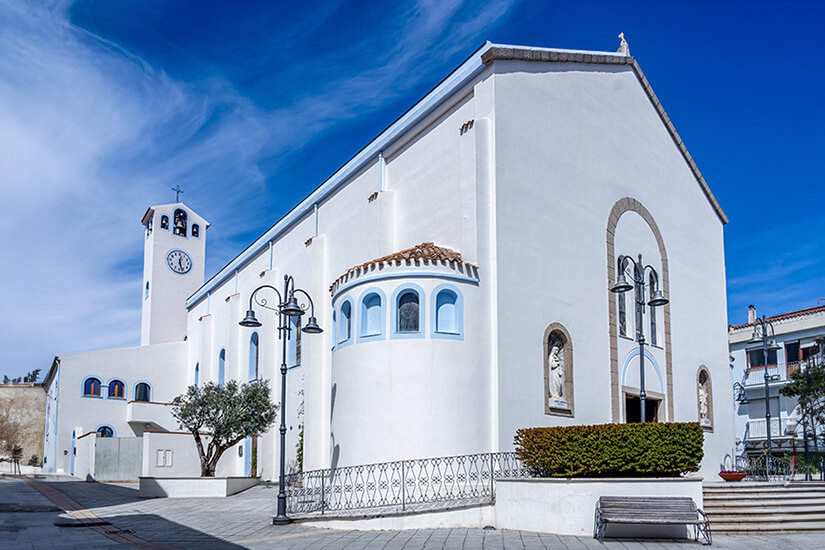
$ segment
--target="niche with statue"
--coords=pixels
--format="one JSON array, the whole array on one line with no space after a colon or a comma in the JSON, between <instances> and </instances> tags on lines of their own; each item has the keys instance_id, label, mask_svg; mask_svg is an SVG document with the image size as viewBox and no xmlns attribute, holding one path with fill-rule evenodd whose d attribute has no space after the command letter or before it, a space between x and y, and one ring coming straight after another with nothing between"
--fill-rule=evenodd
<instances>
[{"instance_id":1,"label":"niche with statue","mask_svg":"<svg viewBox=\"0 0 825 550\"><path fill-rule=\"evenodd\" d=\"M544 374L544 398L545 414L572 417L574 412L573 371L573 358L572 341L568 331L560 323L551 323L545 331L543 344Z\"/></svg>"}]
</instances>

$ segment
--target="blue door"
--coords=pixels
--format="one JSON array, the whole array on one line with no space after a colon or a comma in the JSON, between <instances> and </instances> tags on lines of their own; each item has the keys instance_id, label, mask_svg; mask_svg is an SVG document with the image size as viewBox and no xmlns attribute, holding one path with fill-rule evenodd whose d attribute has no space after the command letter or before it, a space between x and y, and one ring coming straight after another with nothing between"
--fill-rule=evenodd
<instances>
[{"instance_id":1,"label":"blue door","mask_svg":"<svg viewBox=\"0 0 825 550\"><path fill-rule=\"evenodd\" d=\"M244 475L248 477L252 475L252 459L253 453L252 446L252 437L247 437L244 442Z\"/></svg>"},{"instance_id":2,"label":"blue door","mask_svg":"<svg viewBox=\"0 0 825 550\"><path fill-rule=\"evenodd\" d=\"M72 436L71 448L70 463L70 475L74 475L75 471L75 465L76 445L75 447L76 441L76 435L74 430Z\"/></svg>"}]
</instances>

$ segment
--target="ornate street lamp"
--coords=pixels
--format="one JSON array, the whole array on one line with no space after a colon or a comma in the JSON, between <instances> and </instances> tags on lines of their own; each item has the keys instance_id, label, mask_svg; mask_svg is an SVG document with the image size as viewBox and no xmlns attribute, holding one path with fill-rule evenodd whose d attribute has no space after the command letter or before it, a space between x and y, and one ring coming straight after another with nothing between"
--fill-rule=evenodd
<instances>
[{"instance_id":1,"label":"ornate street lamp","mask_svg":"<svg viewBox=\"0 0 825 550\"><path fill-rule=\"evenodd\" d=\"M766 475L770 477L770 466L772 451L771 424L770 423L771 418L769 396L769 382L780 378L779 375L771 376L768 373L768 351L779 351L780 347L776 342L773 324L763 315L762 318L756 318L752 337L748 343L751 344L761 344L763 355L763 371L765 399L765 408L766 430L767 437L766 442L767 447L766 464Z\"/></svg>"},{"instance_id":2,"label":"ornate street lamp","mask_svg":"<svg viewBox=\"0 0 825 550\"><path fill-rule=\"evenodd\" d=\"M646 422L646 400L644 356L645 341L643 327L643 322L645 306L656 307L665 306L669 301L658 287L658 274L652 266L643 264L642 255L638 254L638 261L629 256L619 255L617 262L617 275L616 282L610 291L616 293L623 293L635 288L636 322L636 333L639 346L640 376L640 393L641 421ZM625 271L632 266L632 272L627 273L632 275L633 283L628 282ZM645 293L647 285L649 288L650 300L645 303ZM645 277L648 273L652 274L649 285L645 281Z\"/></svg>"},{"instance_id":3,"label":"ornate street lamp","mask_svg":"<svg viewBox=\"0 0 825 550\"><path fill-rule=\"evenodd\" d=\"M278 525L289 524L291 520L286 513L285 470L285 452L286 424L285 420L286 384L287 367L286 363L287 349L287 342L291 329L289 321L289 317L300 317L305 314L308 308L303 304L299 304L295 294L303 295L308 300L310 313L307 324L301 328L304 333L317 334L322 332L322 328L318 325L314 310L314 304L309 294L301 288L295 288L294 280L290 275L285 275L283 293L273 286L269 285L263 285L255 289L250 296L249 307L244 318L239 324L245 327L261 327L262 323L257 320L253 307L253 303L263 308L275 311L279 314L279 324L277 330L282 343L280 419L280 455L279 478L279 492L277 498L277 514L273 519L273 524ZM259 291L268 289L274 292L277 297L277 304L271 304L263 297L256 297Z\"/></svg>"}]
</instances>

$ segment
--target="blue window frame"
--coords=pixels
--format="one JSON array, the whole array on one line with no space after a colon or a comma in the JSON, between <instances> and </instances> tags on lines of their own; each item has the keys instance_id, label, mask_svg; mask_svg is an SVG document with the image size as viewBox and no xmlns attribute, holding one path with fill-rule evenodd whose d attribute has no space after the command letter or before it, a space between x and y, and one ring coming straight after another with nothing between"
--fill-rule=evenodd
<instances>
[{"instance_id":1,"label":"blue window frame","mask_svg":"<svg viewBox=\"0 0 825 550\"><path fill-rule=\"evenodd\" d=\"M339 316L337 322L337 347L343 347L344 345L352 343L353 307L352 300L349 298L345 298L342 302L339 311Z\"/></svg>"},{"instance_id":2,"label":"blue window frame","mask_svg":"<svg viewBox=\"0 0 825 550\"><path fill-rule=\"evenodd\" d=\"M463 339L463 297L459 289L452 285L442 284L434 289L432 295L432 337L447 339Z\"/></svg>"},{"instance_id":3,"label":"blue window frame","mask_svg":"<svg viewBox=\"0 0 825 550\"><path fill-rule=\"evenodd\" d=\"M226 352L225 348L222 348L219 353L218 366L218 385L223 386L225 382L225 372Z\"/></svg>"},{"instance_id":4,"label":"blue window frame","mask_svg":"<svg viewBox=\"0 0 825 550\"><path fill-rule=\"evenodd\" d=\"M248 380L251 381L257 379L259 375L258 373L259 355L259 337L257 332L252 332L254 333L250 336L249 353Z\"/></svg>"},{"instance_id":5,"label":"blue window frame","mask_svg":"<svg viewBox=\"0 0 825 550\"><path fill-rule=\"evenodd\" d=\"M134 397L134 401L143 402L151 402L151 385L147 382L142 381L135 384Z\"/></svg>"},{"instance_id":6,"label":"blue window frame","mask_svg":"<svg viewBox=\"0 0 825 550\"><path fill-rule=\"evenodd\" d=\"M144 299L148 299L150 290L150 285L149 281L146 281L145 288L145 294Z\"/></svg>"},{"instance_id":7,"label":"blue window frame","mask_svg":"<svg viewBox=\"0 0 825 550\"><path fill-rule=\"evenodd\" d=\"M96 429L97 437L110 438L115 437L115 431L111 426L107 425L101 425Z\"/></svg>"},{"instance_id":8,"label":"blue window frame","mask_svg":"<svg viewBox=\"0 0 825 550\"><path fill-rule=\"evenodd\" d=\"M101 382L99 378L95 377L89 377L84 380L83 387L83 397L90 397L101 398Z\"/></svg>"},{"instance_id":9,"label":"blue window frame","mask_svg":"<svg viewBox=\"0 0 825 550\"><path fill-rule=\"evenodd\" d=\"M372 288L363 292L360 298L358 337L360 341L366 341L383 339L385 335L386 313L384 293L380 289Z\"/></svg>"},{"instance_id":10,"label":"blue window frame","mask_svg":"<svg viewBox=\"0 0 825 550\"><path fill-rule=\"evenodd\" d=\"M424 311L422 305L424 301L424 293L422 288L412 283L407 283L398 287L393 294L392 305L392 338L421 338L424 334Z\"/></svg>"},{"instance_id":11,"label":"blue window frame","mask_svg":"<svg viewBox=\"0 0 825 550\"><path fill-rule=\"evenodd\" d=\"M196 363L194 371L194 385L197 386L199 385L199 363Z\"/></svg>"},{"instance_id":12,"label":"blue window frame","mask_svg":"<svg viewBox=\"0 0 825 550\"><path fill-rule=\"evenodd\" d=\"M108 386L107 399L125 399L125 386L124 382L118 379L114 379L109 381Z\"/></svg>"}]
</instances>

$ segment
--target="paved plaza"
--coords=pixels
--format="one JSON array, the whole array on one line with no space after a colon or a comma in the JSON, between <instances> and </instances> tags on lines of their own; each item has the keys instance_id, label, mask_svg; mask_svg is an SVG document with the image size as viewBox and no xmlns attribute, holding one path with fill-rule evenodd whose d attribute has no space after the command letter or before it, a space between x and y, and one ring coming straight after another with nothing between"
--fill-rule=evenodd
<instances>
[{"instance_id":1,"label":"paved plaza","mask_svg":"<svg viewBox=\"0 0 825 550\"><path fill-rule=\"evenodd\" d=\"M228 498L172 499L139 499L136 484L102 484L63 479L28 481L4 478L0 483L0 549L46 549L138 547L209 548L345 549L502 549L630 549L699 548L700 544L690 541L644 540L607 540L603 546L590 537L570 537L518 531L471 529L439 529L396 531L348 531L320 529L298 524L281 527L272 526L269 520L274 508L276 489L274 485L262 485ZM782 550L821 548L825 545L825 533L749 536L714 536L713 547Z\"/></svg>"}]
</instances>

